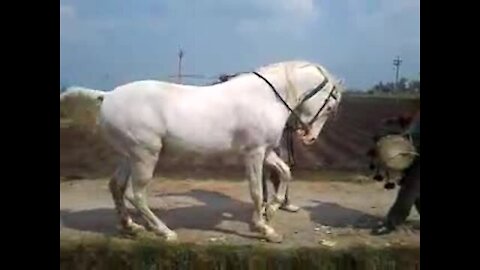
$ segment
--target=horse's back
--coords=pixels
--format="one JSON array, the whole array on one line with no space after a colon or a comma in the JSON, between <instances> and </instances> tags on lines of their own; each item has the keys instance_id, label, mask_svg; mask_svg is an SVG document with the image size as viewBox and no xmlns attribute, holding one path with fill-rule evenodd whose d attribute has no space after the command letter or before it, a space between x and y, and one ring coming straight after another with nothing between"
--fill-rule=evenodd
<instances>
[{"instance_id":1,"label":"horse's back","mask_svg":"<svg viewBox=\"0 0 480 270\"><path fill-rule=\"evenodd\" d=\"M162 116L158 112L168 101L168 95L174 90L175 86L161 81L138 81L126 84L115 88L103 102L100 111L99 119L101 125L111 130L121 130L126 134L125 130L133 130L136 132L143 132L144 129L149 129L155 132L161 132L164 125L162 122Z\"/></svg>"},{"instance_id":2,"label":"horse's back","mask_svg":"<svg viewBox=\"0 0 480 270\"><path fill-rule=\"evenodd\" d=\"M178 91L184 88L182 85L161 81L151 80L143 80L139 81L135 81L116 87L113 91L112 95L129 95L139 97L149 94L149 95L154 94L161 94L167 91L171 91L175 90Z\"/></svg>"}]
</instances>

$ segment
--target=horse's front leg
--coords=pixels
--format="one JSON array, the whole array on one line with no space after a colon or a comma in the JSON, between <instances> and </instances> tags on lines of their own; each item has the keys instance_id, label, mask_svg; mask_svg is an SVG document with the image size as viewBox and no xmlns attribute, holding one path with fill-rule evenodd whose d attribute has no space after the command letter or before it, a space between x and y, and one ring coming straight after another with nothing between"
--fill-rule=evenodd
<instances>
[{"instance_id":1,"label":"horse's front leg","mask_svg":"<svg viewBox=\"0 0 480 270\"><path fill-rule=\"evenodd\" d=\"M263 197L262 175L263 171L263 164L265 156L265 148L260 147L255 149L248 152L245 156L245 161L247 173L249 181L250 191L252 199L254 204L254 208L252 220L255 227L257 229L263 234L268 241L275 242L281 242L283 237L276 233L274 229L270 226L267 223L264 216Z\"/></svg>"},{"instance_id":2,"label":"horse's front leg","mask_svg":"<svg viewBox=\"0 0 480 270\"><path fill-rule=\"evenodd\" d=\"M278 173L280 177L280 182L276 194L275 193L271 202L267 204L266 209L266 218L269 222L273 217L274 214L285 201L286 193L288 184L291 179L291 172L289 166L273 151L269 151L266 155L265 162L267 166L271 167Z\"/></svg>"}]
</instances>

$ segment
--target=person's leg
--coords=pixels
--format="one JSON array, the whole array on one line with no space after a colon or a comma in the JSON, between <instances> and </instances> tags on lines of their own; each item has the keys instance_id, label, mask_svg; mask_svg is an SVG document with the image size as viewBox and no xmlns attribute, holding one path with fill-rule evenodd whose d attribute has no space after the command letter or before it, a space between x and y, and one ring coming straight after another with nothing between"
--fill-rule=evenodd
<instances>
[{"instance_id":1,"label":"person's leg","mask_svg":"<svg viewBox=\"0 0 480 270\"><path fill-rule=\"evenodd\" d=\"M418 158L406 172L401 182L401 186L398 194L396 199L394 203L387 214L386 221L378 227L371 232L374 234L383 234L388 233L394 230L399 225L405 222L406 219L410 213L412 207L420 196L420 161Z\"/></svg>"}]
</instances>

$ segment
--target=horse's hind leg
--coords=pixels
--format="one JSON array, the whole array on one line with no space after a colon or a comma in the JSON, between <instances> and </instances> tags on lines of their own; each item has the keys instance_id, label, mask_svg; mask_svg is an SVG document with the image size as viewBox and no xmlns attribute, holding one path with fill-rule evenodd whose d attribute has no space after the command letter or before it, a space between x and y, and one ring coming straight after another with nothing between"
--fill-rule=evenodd
<instances>
[{"instance_id":1,"label":"horse's hind leg","mask_svg":"<svg viewBox=\"0 0 480 270\"><path fill-rule=\"evenodd\" d=\"M273 151L269 151L266 156L265 161L266 165L267 165L274 169L280 176L280 182L278 186L276 193L273 197L273 200L267 204L266 211L266 215L267 221L271 220L274 214L278 209L285 201L288 183L291 179L291 172L289 166Z\"/></svg>"},{"instance_id":2,"label":"horse's hind leg","mask_svg":"<svg viewBox=\"0 0 480 270\"><path fill-rule=\"evenodd\" d=\"M262 186L263 161L265 156L265 148L257 148L259 149L252 150L245 155L245 161L247 173L249 180L250 191L251 195L254 205L254 211L252 219L254 225L269 241L274 242L282 242L282 236L276 233L274 229L266 223L264 216L264 212L262 194L263 187Z\"/></svg>"},{"instance_id":3,"label":"horse's hind leg","mask_svg":"<svg viewBox=\"0 0 480 270\"><path fill-rule=\"evenodd\" d=\"M127 210L125 203L124 196L128 180L131 174L130 167L126 158L124 158L120 163L117 168L114 174L109 183L109 188L112 195L115 206L115 208L120 219L120 222L122 229L128 232L135 232L140 230L144 230L143 226L134 223Z\"/></svg>"},{"instance_id":4,"label":"horse's hind leg","mask_svg":"<svg viewBox=\"0 0 480 270\"><path fill-rule=\"evenodd\" d=\"M177 239L176 233L168 228L149 208L147 202L147 194L146 194L148 183L151 181L158 157L158 152L156 153L146 150L137 151L136 158L131 160L130 164L132 171L132 176L131 180L133 196L130 201L141 214L144 219L146 220L153 231L158 234L165 237L167 241L173 241Z\"/></svg>"}]
</instances>

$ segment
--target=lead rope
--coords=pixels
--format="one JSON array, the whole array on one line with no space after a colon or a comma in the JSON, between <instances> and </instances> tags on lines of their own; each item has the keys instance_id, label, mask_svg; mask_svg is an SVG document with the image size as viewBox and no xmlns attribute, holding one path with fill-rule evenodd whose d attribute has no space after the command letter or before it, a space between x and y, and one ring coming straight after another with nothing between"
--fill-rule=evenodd
<instances>
[{"instance_id":1,"label":"lead rope","mask_svg":"<svg viewBox=\"0 0 480 270\"><path fill-rule=\"evenodd\" d=\"M287 128L286 133L286 140L287 156L288 164L292 169L295 165L294 152L293 133L294 133L293 129L289 128Z\"/></svg>"}]
</instances>

